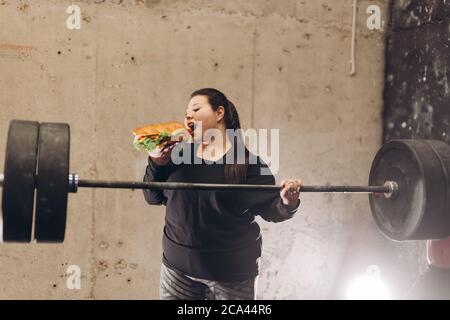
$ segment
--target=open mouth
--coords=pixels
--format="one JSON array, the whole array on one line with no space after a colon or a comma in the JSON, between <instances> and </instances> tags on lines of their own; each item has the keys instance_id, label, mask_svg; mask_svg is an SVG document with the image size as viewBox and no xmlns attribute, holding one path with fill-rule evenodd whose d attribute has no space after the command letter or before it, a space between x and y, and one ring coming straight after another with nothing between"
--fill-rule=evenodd
<instances>
[{"instance_id":1,"label":"open mouth","mask_svg":"<svg viewBox=\"0 0 450 320\"><path fill-rule=\"evenodd\" d=\"M196 126L194 122L191 122L187 124L188 127L190 132L193 133L196 127Z\"/></svg>"}]
</instances>

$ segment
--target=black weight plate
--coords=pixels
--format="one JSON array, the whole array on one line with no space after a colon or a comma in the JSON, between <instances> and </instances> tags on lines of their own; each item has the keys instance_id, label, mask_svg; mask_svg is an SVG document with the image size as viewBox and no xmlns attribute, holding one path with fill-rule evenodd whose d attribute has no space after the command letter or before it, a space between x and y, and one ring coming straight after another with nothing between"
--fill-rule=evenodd
<instances>
[{"instance_id":1,"label":"black weight plate","mask_svg":"<svg viewBox=\"0 0 450 320\"><path fill-rule=\"evenodd\" d=\"M375 221L382 232L388 237L395 240L404 240L411 239L414 235L423 218L425 210L426 198L424 174L416 148L411 146L410 141L404 140L394 140L385 144L378 152L373 161L369 178L369 185L383 185L385 181L391 180L398 183L399 191L397 196L392 198L387 198L380 194L373 194L369 195L370 204Z\"/></svg>"},{"instance_id":2,"label":"black weight plate","mask_svg":"<svg viewBox=\"0 0 450 320\"><path fill-rule=\"evenodd\" d=\"M58 123L44 123L40 125L39 142L39 149L37 175L36 211L35 218L35 238L37 242L63 242L65 235L68 193L69 160L70 146L70 128L68 124Z\"/></svg>"},{"instance_id":3,"label":"black weight plate","mask_svg":"<svg viewBox=\"0 0 450 320\"><path fill-rule=\"evenodd\" d=\"M38 122L14 120L10 122L6 150L4 172L4 180L2 194L3 242L31 242L34 199L34 195L36 184L36 166L39 124Z\"/></svg>"},{"instance_id":4,"label":"black weight plate","mask_svg":"<svg viewBox=\"0 0 450 320\"><path fill-rule=\"evenodd\" d=\"M431 140L426 140L426 143L430 145L432 151L436 156L442 168L442 178L440 179L434 178L434 185L441 189L437 191L440 197L440 200L436 199L434 204L439 207L430 209L430 214L427 214L427 221L424 220L423 227L431 230L427 232L432 232L434 236L429 239L443 239L450 236L450 161L450 146L443 141ZM443 180L443 186L440 186L438 180Z\"/></svg>"}]
</instances>

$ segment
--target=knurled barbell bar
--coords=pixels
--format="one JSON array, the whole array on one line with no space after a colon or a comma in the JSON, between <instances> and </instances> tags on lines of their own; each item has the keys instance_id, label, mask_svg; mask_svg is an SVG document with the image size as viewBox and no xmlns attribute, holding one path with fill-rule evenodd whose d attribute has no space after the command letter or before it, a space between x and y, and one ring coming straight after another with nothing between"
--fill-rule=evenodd
<instances>
[{"instance_id":1,"label":"knurled barbell bar","mask_svg":"<svg viewBox=\"0 0 450 320\"><path fill-rule=\"evenodd\" d=\"M216 184L164 182L146 182L91 180L80 180L78 175L69 172L70 140L70 128L68 124L60 123L42 123L14 120L10 123L6 152L4 174L0 176L0 184L3 188L3 238L5 242L30 242L32 238L32 230L34 195L36 189L34 240L38 242L63 242L66 228L66 217L68 193L76 193L79 188L161 189L180 189L242 191L280 191L280 185ZM368 193L373 216L380 230L388 237L395 240L411 240L441 238L450 235L450 215L448 211L450 198L449 178L447 174L450 167L450 148L445 142L429 140L395 140L383 145L375 157L370 171L369 186L302 186L301 192L364 193Z\"/></svg>"}]
</instances>

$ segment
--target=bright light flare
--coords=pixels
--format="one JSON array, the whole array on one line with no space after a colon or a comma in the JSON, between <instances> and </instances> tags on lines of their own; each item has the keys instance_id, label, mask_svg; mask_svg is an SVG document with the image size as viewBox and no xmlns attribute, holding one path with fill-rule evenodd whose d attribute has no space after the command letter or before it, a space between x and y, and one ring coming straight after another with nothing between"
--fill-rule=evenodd
<instances>
[{"instance_id":1,"label":"bright light flare","mask_svg":"<svg viewBox=\"0 0 450 320\"><path fill-rule=\"evenodd\" d=\"M367 268L365 275L355 279L348 288L347 293L347 298L353 300L386 300L390 299L390 294L388 289L386 285L381 281L380 276L380 269L377 265L372 265Z\"/></svg>"}]
</instances>

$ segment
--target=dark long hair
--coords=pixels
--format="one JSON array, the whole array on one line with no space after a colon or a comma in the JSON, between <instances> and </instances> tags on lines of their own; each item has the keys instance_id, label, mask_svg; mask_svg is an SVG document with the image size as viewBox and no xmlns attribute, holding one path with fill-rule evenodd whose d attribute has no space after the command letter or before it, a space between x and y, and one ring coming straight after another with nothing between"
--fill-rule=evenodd
<instances>
[{"instance_id":1,"label":"dark long hair","mask_svg":"<svg viewBox=\"0 0 450 320\"><path fill-rule=\"evenodd\" d=\"M240 119L235 105L230 101L227 98L223 93L216 89L212 88L202 88L204 89L197 90L191 94L191 98L199 95L206 96L213 110L216 111L220 105L223 107L225 111L224 117L226 129L232 129L234 130L241 129ZM229 135L230 141L233 145L232 149L234 153L233 158L233 163L229 164L225 163L224 170L225 179L227 183L241 183L245 182L247 173L249 153L246 147L245 150L245 160L238 162L238 156L237 154L239 147L244 146L243 138L241 134L237 134L232 136ZM227 131L227 135L232 132Z\"/></svg>"}]
</instances>

